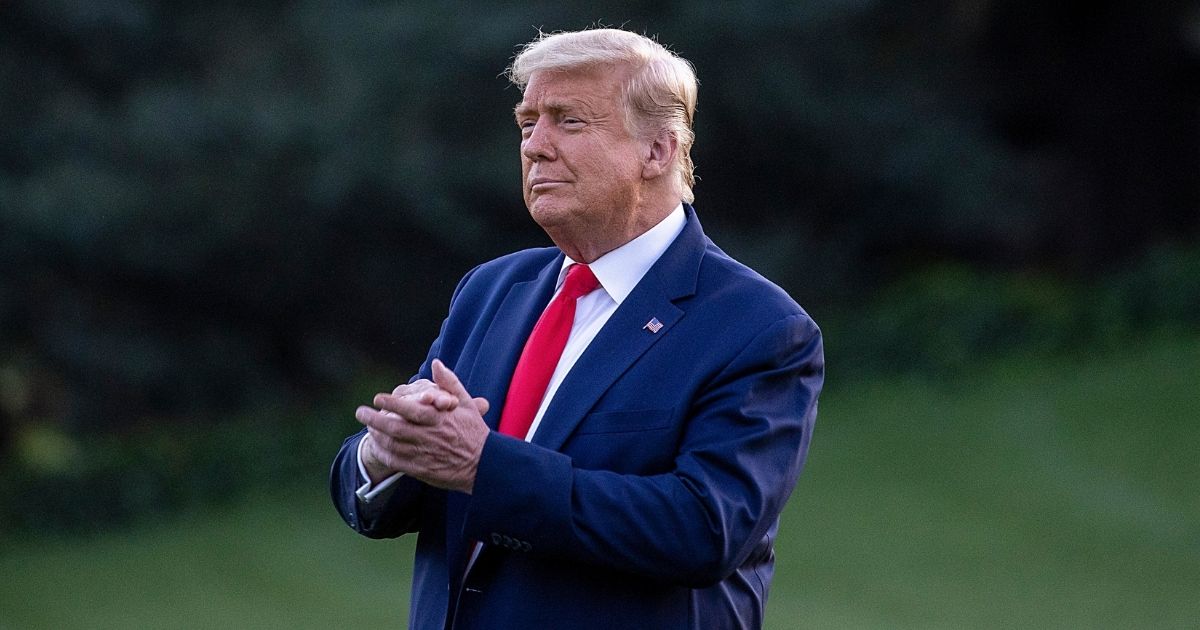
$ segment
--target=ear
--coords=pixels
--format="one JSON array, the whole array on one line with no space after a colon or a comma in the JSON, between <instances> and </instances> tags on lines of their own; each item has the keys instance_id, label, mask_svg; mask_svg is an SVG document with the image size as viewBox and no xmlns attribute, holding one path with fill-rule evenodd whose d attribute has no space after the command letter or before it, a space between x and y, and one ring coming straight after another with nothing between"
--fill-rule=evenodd
<instances>
[{"instance_id":1,"label":"ear","mask_svg":"<svg viewBox=\"0 0 1200 630\"><path fill-rule=\"evenodd\" d=\"M657 136L651 139L644 145L642 177L645 181L655 179L669 172L674 161L678 146L677 137L665 130L661 130Z\"/></svg>"}]
</instances>

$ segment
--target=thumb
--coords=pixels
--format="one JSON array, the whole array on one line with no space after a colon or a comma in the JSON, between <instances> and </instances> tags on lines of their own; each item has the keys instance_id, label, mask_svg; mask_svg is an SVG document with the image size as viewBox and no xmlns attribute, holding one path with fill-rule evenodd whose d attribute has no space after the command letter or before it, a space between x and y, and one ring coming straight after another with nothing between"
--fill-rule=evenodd
<instances>
[{"instance_id":1,"label":"thumb","mask_svg":"<svg viewBox=\"0 0 1200 630\"><path fill-rule=\"evenodd\" d=\"M490 402L485 398L481 397L477 397L472 400L475 406L481 416L486 415L490 407Z\"/></svg>"},{"instance_id":2,"label":"thumb","mask_svg":"<svg viewBox=\"0 0 1200 630\"><path fill-rule=\"evenodd\" d=\"M473 404L472 399L459 379L447 366L438 359L434 359L431 365L434 381L441 389L459 399L460 404Z\"/></svg>"}]
</instances>

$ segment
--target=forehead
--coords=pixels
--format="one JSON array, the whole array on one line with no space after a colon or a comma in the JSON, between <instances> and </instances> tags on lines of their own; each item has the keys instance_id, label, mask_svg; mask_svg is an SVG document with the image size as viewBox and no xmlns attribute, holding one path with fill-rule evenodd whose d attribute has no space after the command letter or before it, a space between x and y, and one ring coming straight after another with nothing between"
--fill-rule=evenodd
<instances>
[{"instance_id":1,"label":"forehead","mask_svg":"<svg viewBox=\"0 0 1200 630\"><path fill-rule=\"evenodd\" d=\"M612 66L592 69L562 71L546 70L534 72L530 77L520 102L516 108L517 112L575 108L606 109L618 106L625 73Z\"/></svg>"}]
</instances>

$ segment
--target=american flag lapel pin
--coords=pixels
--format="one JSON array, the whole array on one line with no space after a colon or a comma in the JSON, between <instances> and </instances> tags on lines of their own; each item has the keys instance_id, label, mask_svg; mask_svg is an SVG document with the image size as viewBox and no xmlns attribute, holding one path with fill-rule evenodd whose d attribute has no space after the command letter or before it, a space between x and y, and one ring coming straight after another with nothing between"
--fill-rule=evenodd
<instances>
[{"instance_id":1,"label":"american flag lapel pin","mask_svg":"<svg viewBox=\"0 0 1200 630\"><path fill-rule=\"evenodd\" d=\"M652 333L657 333L664 325L655 317L649 320L643 327L644 330L648 330Z\"/></svg>"}]
</instances>

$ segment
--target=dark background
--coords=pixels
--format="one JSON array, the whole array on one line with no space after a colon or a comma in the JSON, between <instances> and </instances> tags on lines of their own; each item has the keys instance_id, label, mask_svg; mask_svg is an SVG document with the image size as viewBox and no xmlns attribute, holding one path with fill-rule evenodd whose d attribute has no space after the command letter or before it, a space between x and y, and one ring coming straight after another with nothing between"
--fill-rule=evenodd
<instances>
[{"instance_id":1,"label":"dark background","mask_svg":"<svg viewBox=\"0 0 1200 630\"><path fill-rule=\"evenodd\" d=\"M427 351L457 279L474 264L519 247L549 244L522 207L513 106L520 94L500 76L516 49L542 29L576 29L599 23L652 34L695 64L701 83L696 132L697 210L717 243L787 289L825 328L831 388L883 373L952 373L982 356L1116 344L1138 329L1200 325L1200 4L1184 1L1061 3L1009 0L922 2L637 2L576 9L553 3L483 5L474 3L162 2L57 0L0 3L0 438L0 527L39 532L86 532L236 495L242 489L327 465L359 396L404 381Z\"/></svg>"}]
</instances>

